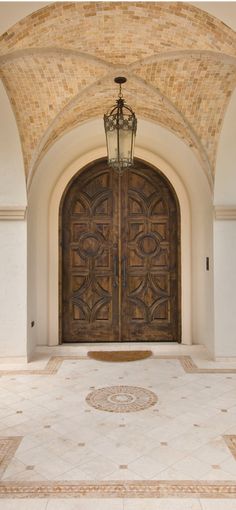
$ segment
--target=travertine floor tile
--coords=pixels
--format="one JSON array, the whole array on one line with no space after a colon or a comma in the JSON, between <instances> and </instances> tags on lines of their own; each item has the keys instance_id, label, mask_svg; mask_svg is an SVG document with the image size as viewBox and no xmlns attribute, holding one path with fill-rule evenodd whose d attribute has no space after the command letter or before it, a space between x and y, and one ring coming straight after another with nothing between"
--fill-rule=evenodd
<instances>
[{"instance_id":1,"label":"travertine floor tile","mask_svg":"<svg viewBox=\"0 0 236 510\"><path fill-rule=\"evenodd\" d=\"M173 498L173 499L130 499L124 499L124 510L202 510L200 500L194 499L177 499Z\"/></svg>"},{"instance_id":2,"label":"travertine floor tile","mask_svg":"<svg viewBox=\"0 0 236 510\"><path fill-rule=\"evenodd\" d=\"M201 499L200 501L202 506L202 510L235 510L236 506L236 504L235 499L227 500L229 499Z\"/></svg>"},{"instance_id":3,"label":"travertine floor tile","mask_svg":"<svg viewBox=\"0 0 236 510\"><path fill-rule=\"evenodd\" d=\"M123 510L123 503L122 499L102 499L104 498L98 499L85 499L80 499L54 499L48 502L47 509L45 510L112 510Z\"/></svg>"},{"instance_id":4,"label":"travertine floor tile","mask_svg":"<svg viewBox=\"0 0 236 510\"><path fill-rule=\"evenodd\" d=\"M5 376L0 379L0 412L0 428L2 436L24 436L3 476L3 481L20 483L39 481L62 482L127 481L190 481L202 480L227 482L236 480L236 462L223 437L224 434L236 434L233 399L236 389L236 373L226 379L226 374L209 374L187 373L177 359L163 359L151 358L140 362L111 364L88 360L64 360L54 375L36 377L24 375ZM157 395L157 404L139 412L109 412L98 410L87 405L86 396L95 389L122 385L146 388ZM180 492L179 497L169 499L167 487L166 498L153 500L135 500L127 498L125 510L133 509L132 505L136 504L135 510L176 510L201 510L199 499L190 496L183 500ZM75 503L73 490L68 500L50 499L47 510L69 507ZM92 501L88 498L75 500L84 509L97 508L101 501L100 497ZM123 501L115 500L115 509L122 510ZM104 502L105 508L112 500L108 498Z\"/></svg>"},{"instance_id":5,"label":"travertine floor tile","mask_svg":"<svg viewBox=\"0 0 236 510\"><path fill-rule=\"evenodd\" d=\"M0 510L46 510L47 508L47 500L45 499L34 499L33 501L29 499L20 499L22 500L14 499L2 499L4 500L0 500Z\"/></svg>"},{"instance_id":6,"label":"travertine floor tile","mask_svg":"<svg viewBox=\"0 0 236 510\"><path fill-rule=\"evenodd\" d=\"M150 456L142 456L129 464L129 468L133 471L141 476L145 479L151 479L156 475L165 469L166 469L166 465L162 463L152 459Z\"/></svg>"}]
</instances>

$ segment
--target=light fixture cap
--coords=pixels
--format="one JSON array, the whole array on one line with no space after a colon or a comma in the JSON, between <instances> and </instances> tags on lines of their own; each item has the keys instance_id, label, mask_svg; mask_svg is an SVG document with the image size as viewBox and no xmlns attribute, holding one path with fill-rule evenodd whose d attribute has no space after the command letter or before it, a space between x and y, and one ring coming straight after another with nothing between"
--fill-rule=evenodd
<instances>
[{"instance_id":1,"label":"light fixture cap","mask_svg":"<svg viewBox=\"0 0 236 510\"><path fill-rule=\"evenodd\" d=\"M123 77L116 77L115 79L114 77L114 82L121 85L122 84L127 82L127 78Z\"/></svg>"}]
</instances>

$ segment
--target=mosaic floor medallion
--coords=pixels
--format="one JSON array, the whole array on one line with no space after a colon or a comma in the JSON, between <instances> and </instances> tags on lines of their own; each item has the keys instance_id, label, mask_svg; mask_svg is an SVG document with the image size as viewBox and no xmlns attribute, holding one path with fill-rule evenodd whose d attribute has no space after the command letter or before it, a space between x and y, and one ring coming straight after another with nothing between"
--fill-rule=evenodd
<instances>
[{"instance_id":1,"label":"mosaic floor medallion","mask_svg":"<svg viewBox=\"0 0 236 510\"><path fill-rule=\"evenodd\" d=\"M156 394L151 391L141 387L129 386L111 386L92 391L87 397L86 400L89 405L97 409L104 411L120 413L134 412L146 409L156 404L157 400Z\"/></svg>"}]
</instances>

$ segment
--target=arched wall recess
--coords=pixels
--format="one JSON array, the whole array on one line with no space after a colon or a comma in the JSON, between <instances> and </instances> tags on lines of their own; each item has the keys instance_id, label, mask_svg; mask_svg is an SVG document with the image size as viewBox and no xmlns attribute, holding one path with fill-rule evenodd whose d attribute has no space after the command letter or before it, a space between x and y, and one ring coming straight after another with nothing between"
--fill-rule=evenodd
<instances>
[{"instance_id":1,"label":"arched wall recess","mask_svg":"<svg viewBox=\"0 0 236 510\"><path fill-rule=\"evenodd\" d=\"M212 320L210 306L212 288L211 271L205 274L205 256L211 256L212 232L212 206L210 189L203 171L189 148L180 140L165 129L152 123L140 119L137 138L136 153L137 157L158 168L166 175L176 191L180 204L182 223L182 257L182 338L184 343L205 344L209 351L213 351ZM92 161L105 156L105 139L101 120L94 120L72 130L54 144L40 164L32 182L29 195L29 212L28 210L30 256L33 270L29 284L30 317L36 321L29 340L30 345L54 345L58 343L58 221L60 200L66 186L74 174Z\"/></svg>"},{"instance_id":2,"label":"arched wall recess","mask_svg":"<svg viewBox=\"0 0 236 510\"><path fill-rule=\"evenodd\" d=\"M50 243L49 248L49 301L50 305L49 322L49 345L57 345L59 340L58 325L58 315L59 305L58 298L59 294L58 279L59 270L58 263L59 259L58 254L59 239L58 235L59 229L59 211L61 198L66 187L75 174L81 169L89 163L105 156L103 147L78 159L70 165L60 177L52 193L50 204L50 213L49 236ZM181 243L182 247L181 262L182 279L181 283L182 291L182 343L191 345L191 250L190 213L188 199L186 191L179 178L170 166L160 158L143 149L137 148L136 153L137 157L153 165L153 167L158 168L165 174L173 186L179 199L181 215L184 220L181 229Z\"/></svg>"},{"instance_id":3,"label":"arched wall recess","mask_svg":"<svg viewBox=\"0 0 236 510\"><path fill-rule=\"evenodd\" d=\"M69 182L60 205L60 330L60 342L107 341L126 341L130 342L145 341L164 341L181 342L181 320L180 219L178 199L173 186L162 172L142 159L136 158L134 167L124 174L119 184L117 173L107 167L106 157L92 162ZM75 217L71 210L72 201L77 212L80 210L79 216ZM118 277L119 265L121 272ZM72 236L68 237L70 231Z\"/></svg>"}]
</instances>

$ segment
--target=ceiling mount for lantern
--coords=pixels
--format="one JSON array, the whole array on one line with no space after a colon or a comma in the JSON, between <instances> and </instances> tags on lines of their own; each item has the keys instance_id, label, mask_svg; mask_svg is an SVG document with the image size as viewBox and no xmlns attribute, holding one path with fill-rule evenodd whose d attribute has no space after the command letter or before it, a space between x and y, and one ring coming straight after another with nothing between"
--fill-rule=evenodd
<instances>
[{"instance_id":1,"label":"ceiling mount for lantern","mask_svg":"<svg viewBox=\"0 0 236 510\"><path fill-rule=\"evenodd\" d=\"M108 113L104 115L104 124L106 136L108 159L108 165L112 167L121 173L127 168L133 165L134 151L134 144L137 127L137 120L135 114L130 107L124 101L121 86L128 80L124 77L117 77L113 80L119 85L119 91L118 98L115 104Z\"/></svg>"},{"instance_id":2,"label":"ceiling mount for lantern","mask_svg":"<svg viewBox=\"0 0 236 510\"><path fill-rule=\"evenodd\" d=\"M122 84L128 81L127 80L125 77L117 77L114 79L115 83Z\"/></svg>"}]
</instances>

